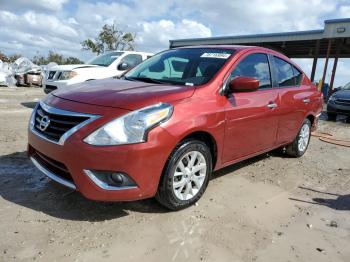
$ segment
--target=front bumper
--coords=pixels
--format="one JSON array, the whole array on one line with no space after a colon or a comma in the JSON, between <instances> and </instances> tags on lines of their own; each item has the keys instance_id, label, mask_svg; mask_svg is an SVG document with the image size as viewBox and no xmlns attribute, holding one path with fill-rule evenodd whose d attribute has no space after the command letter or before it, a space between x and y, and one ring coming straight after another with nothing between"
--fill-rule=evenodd
<instances>
[{"instance_id":1,"label":"front bumper","mask_svg":"<svg viewBox=\"0 0 350 262\"><path fill-rule=\"evenodd\" d=\"M77 82L76 81L68 80L51 80L45 79L43 82L42 86L45 93L47 94L57 89L65 87L73 84Z\"/></svg>"},{"instance_id":2,"label":"front bumper","mask_svg":"<svg viewBox=\"0 0 350 262\"><path fill-rule=\"evenodd\" d=\"M327 105L327 112L330 113L337 114L350 115L350 105L339 105L334 102L329 101Z\"/></svg>"},{"instance_id":3,"label":"front bumper","mask_svg":"<svg viewBox=\"0 0 350 262\"><path fill-rule=\"evenodd\" d=\"M104 201L124 201L141 199L153 197L156 193L161 175L169 155L175 146L175 139L160 126L153 129L149 134L148 141L144 143L128 145L112 146L94 146L84 143L83 139L93 131L107 122L126 112L125 110L117 109L111 109L87 105L83 105L84 111L78 109L83 107L78 103L59 100L57 107L62 109L101 115L102 117L86 125L68 137L63 146L46 140L34 133L29 128L28 135L28 153L33 162L42 172L55 181L78 191L84 195L88 199ZM112 190L104 189L91 179L85 170L97 170L122 172L126 174L136 182L136 187L121 188L118 190ZM66 168L69 173L71 180L56 174L47 168L34 157L36 152L53 162L55 166L62 169Z\"/></svg>"}]
</instances>

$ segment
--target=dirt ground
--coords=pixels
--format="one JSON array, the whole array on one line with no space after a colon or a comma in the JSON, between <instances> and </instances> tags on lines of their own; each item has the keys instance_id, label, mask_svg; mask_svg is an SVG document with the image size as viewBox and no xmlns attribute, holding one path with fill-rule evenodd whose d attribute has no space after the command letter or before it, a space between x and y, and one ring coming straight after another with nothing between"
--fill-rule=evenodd
<instances>
[{"instance_id":1,"label":"dirt ground","mask_svg":"<svg viewBox=\"0 0 350 262\"><path fill-rule=\"evenodd\" d=\"M173 261L286 261L332 261L350 261L350 149L325 143L313 137L307 153L300 159L288 158L279 153L269 153L224 169L215 173L206 192L197 205L178 212L167 212L152 199L136 202L114 203L103 203L86 200L78 193L52 182L37 170L26 157L27 125L32 108L37 100L44 96L41 88L0 88L0 261ZM337 122L329 122L323 117L318 130L331 133L337 137L350 140L350 125L345 118L338 118Z\"/></svg>"}]
</instances>

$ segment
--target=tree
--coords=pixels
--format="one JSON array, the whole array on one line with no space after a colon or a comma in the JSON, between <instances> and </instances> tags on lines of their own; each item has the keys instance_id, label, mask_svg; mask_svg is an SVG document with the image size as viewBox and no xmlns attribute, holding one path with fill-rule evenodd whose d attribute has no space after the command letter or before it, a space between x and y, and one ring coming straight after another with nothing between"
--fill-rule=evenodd
<instances>
[{"instance_id":1,"label":"tree","mask_svg":"<svg viewBox=\"0 0 350 262\"><path fill-rule=\"evenodd\" d=\"M11 63L15 62L18 58L19 58L23 56L20 54L13 54L12 56L11 54L8 58L8 62Z\"/></svg>"},{"instance_id":2,"label":"tree","mask_svg":"<svg viewBox=\"0 0 350 262\"><path fill-rule=\"evenodd\" d=\"M82 64L83 62L77 58L73 57L70 57L66 58L62 55L58 53L52 52L54 51L49 51L47 58L42 55L38 54L33 57L32 62L35 64L41 65L45 65L51 62L54 62L60 65L69 64Z\"/></svg>"},{"instance_id":3,"label":"tree","mask_svg":"<svg viewBox=\"0 0 350 262\"><path fill-rule=\"evenodd\" d=\"M82 42L81 43L83 50L90 50L94 53L100 54L106 51L117 50L134 50L136 34L134 33L120 31L115 24L109 25L105 24L102 28L97 38L93 39L87 39Z\"/></svg>"},{"instance_id":4,"label":"tree","mask_svg":"<svg viewBox=\"0 0 350 262\"><path fill-rule=\"evenodd\" d=\"M84 62L79 59L75 57L68 57L67 59L66 57L65 64L83 64Z\"/></svg>"},{"instance_id":5,"label":"tree","mask_svg":"<svg viewBox=\"0 0 350 262\"><path fill-rule=\"evenodd\" d=\"M0 51L0 60L4 62L8 62L8 58L5 54Z\"/></svg>"}]
</instances>

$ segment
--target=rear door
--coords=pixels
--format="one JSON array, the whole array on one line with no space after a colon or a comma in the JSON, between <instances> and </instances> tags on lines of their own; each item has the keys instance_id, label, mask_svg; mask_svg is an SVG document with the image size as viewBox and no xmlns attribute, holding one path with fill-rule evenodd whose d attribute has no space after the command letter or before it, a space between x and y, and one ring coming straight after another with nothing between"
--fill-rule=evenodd
<instances>
[{"instance_id":1,"label":"rear door","mask_svg":"<svg viewBox=\"0 0 350 262\"><path fill-rule=\"evenodd\" d=\"M225 136L223 154L223 161L228 162L248 156L273 147L276 143L276 139L278 120L278 90L272 89L272 83L271 72L267 55L263 53L255 53L245 56L233 70L230 75L229 79L239 76L244 76L257 78L260 82L260 86L259 90L252 92L239 92L233 93L227 98L228 102L225 109L226 115Z\"/></svg>"},{"instance_id":2,"label":"rear door","mask_svg":"<svg viewBox=\"0 0 350 262\"><path fill-rule=\"evenodd\" d=\"M279 119L277 137L277 143L280 144L291 142L295 138L306 115L309 109L311 97L314 92L311 90L309 85L303 85L302 80L303 74L295 67L287 61L275 56L271 56L273 63L274 73L276 80L280 99L279 112Z\"/></svg>"}]
</instances>

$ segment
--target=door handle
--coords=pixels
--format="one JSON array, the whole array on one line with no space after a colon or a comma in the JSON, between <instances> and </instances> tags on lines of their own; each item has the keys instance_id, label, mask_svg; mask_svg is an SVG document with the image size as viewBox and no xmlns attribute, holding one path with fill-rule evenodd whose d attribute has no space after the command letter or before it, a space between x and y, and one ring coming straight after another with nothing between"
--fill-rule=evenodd
<instances>
[{"instance_id":1,"label":"door handle","mask_svg":"<svg viewBox=\"0 0 350 262\"><path fill-rule=\"evenodd\" d=\"M275 103L270 103L266 106L271 109L278 107L277 106L277 104Z\"/></svg>"},{"instance_id":2,"label":"door handle","mask_svg":"<svg viewBox=\"0 0 350 262\"><path fill-rule=\"evenodd\" d=\"M301 100L306 104L308 104L310 101L310 99L308 98Z\"/></svg>"}]
</instances>

